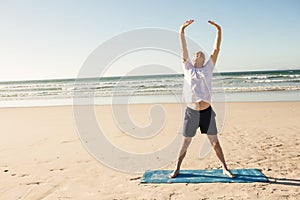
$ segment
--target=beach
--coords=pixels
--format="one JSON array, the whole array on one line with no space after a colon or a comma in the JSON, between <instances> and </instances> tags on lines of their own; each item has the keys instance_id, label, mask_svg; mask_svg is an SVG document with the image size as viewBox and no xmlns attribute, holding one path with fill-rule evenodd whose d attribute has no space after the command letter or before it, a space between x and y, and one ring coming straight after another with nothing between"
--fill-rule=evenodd
<instances>
[{"instance_id":1,"label":"beach","mask_svg":"<svg viewBox=\"0 0 300 200\"><path fill-rule=\"evenodd\" d=\"M254 168L260 169L272 181L267 183L234 183L168 184L140 184L141 173L125 173L105 166L89 154L80 141L75 122L72 106L52 106L36 107L0 108L1 133L0 148L0 199L274 199L297 199L300 194L300 153L299 149L300 139L299 130L300 102L232 102L226 104L226 114L222 131L219 137L229 169ZM199 169L220 168L220 164L213 151L204 159L199 159L199 147L205 136L198 133L195 138L182 165L182 169ZM149 141L138 145L132 145L129 138L121 137L122 133L115 125L108 105L95 107L95 113L99 121L105 121L106 126L113 132L110 136L116 145L133 152L141 150L143 145L148 145ZM176 104L166 104L167 118L164 133L156 144L147 150L152 150L168 142L178 124L182 123L181 119L175 116ZM146 104L130 105L135 111L133 117L138 123L145 124L149 123L149 119L145 114ZM174 163L163 168L164 169L173 169Z\"/></svg>"}]
</instances>

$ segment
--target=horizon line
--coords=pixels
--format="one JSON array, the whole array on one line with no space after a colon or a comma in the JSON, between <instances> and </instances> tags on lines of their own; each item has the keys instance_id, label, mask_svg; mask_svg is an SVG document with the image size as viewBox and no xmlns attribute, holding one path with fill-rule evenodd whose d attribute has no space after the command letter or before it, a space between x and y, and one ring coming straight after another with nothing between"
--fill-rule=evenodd
<instances>
[{"instance_id":1,"label":"horizon line","mask_svg":"<svg viewBox=\"0 0 300 200\"><path fill-rule=\"evenodd\" d=\"M112 76L94 77L87 77L83 78L71 77L60 78L34 79L15 79L4 81L0 81L0 83L4 83L21 82L33 82L38 81L36 82L44 81L48 81L67 80L86 79L108 78L112 78L129 77L148 76L155 76L174 75L183 75L183 73L174 73L166 74L162 73L164 74L155 74L137 75L126 76L118 75ZM215 72L212 74L225 74L244 73L249 73L254 72L258 73L267 72L271 72L290 71L300 71L300 68L294 68L290 69L276 69L258 70L254 70L236 71L227 71Z\"/></svg>"}]
</instances>

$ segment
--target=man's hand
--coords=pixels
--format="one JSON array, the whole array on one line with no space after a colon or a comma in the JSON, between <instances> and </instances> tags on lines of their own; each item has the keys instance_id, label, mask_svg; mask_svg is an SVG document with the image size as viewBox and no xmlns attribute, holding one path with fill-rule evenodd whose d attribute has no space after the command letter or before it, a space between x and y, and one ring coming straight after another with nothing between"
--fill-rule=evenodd
<instances>
[{"instance_id":1,"label":"man's hand","mask_svg":"<svg viewBox=\"0 0 300 200\"><path fill-rule=\"evenodd\" d=\"M182 32L187 26L188 26L194 22L194 20L187 20L181 27Z\"/></svg>"},{"instance_id":2,"label":"man's hand","mask_svg":"<svg viewBox=\"0 0 300 200\"><path fill-rule=\"evenodd\" d=\"M219 25L212 21L208 21L208 23L215 27L217 30L221 30L221 27Z\"/></svg>"}]
</instances>

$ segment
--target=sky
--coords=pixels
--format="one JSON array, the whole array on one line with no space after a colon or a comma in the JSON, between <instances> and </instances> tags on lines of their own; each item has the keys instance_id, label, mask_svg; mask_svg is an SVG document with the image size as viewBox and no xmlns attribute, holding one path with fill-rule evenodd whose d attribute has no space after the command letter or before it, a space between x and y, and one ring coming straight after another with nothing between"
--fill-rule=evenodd
<instances>
[{"instance_id":1,"label":"sky","mask_svg":"<svg viewBox=\"0 0 300 200\"><path fill-rule=\"evenodd\" d=\"M300 69L300 0L254 0L250 1L230 0L225 1L217 0L187 0L183 1L175 0L111 0L101 1L91 0L87 1L81 0L29 0L25 1L9 0L0 0L0 81L69 78L76 78L82 66L93 51L100 45L114 37L129 31L146 28L158 28L176 32L185 20L192 19L196 21L186 30L186 36L196 42L209 54L213 49L215 38L215 30L206 22L211 19L221 25L223 34L220 54L218 59L216 68L219 72L226 71L239 71L285 69ZM173 65L176 72L181 73L181 66L180 59L165 52L146 50L142 52L137 52L121 56L119 60L114 60L105 75L112 76L126 73L138 66L151 64L160 65ZM170 59L168 63L163 62Z\"/></svg>"}]
</instances>

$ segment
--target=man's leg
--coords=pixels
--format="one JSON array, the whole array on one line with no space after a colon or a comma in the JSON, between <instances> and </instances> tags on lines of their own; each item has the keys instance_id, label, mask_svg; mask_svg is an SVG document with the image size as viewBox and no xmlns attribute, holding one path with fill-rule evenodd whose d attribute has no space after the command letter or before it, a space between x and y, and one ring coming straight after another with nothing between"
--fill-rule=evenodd
<instances>
[{"instance_id":1,"label":"man's leg","mask_svg":"<svg viewBox=\"0 0 300 200\"><path fill-rule=\"evenodd\" d=\"M222 163L223 173L224 174L230 177L234 178L235 176L228 170L225 160L223 152L217 135L207 135L210 142L213 147L216 154L221 163Z\"/></svg>"},{"instance_id":2,"label":"man's leg","mask_svg":"<svg viewBox=\"0 0 300 200\"><path fill-rule=\"evenodd\" d=\"M178 155L178 157L174 171L169 175L169 178L174 178L178 175L180 168L182 162L186 154L187 150L187 149L189 146L192 140L192 137L183 137L182 145Z\"/></svg>"}]
</instances>

